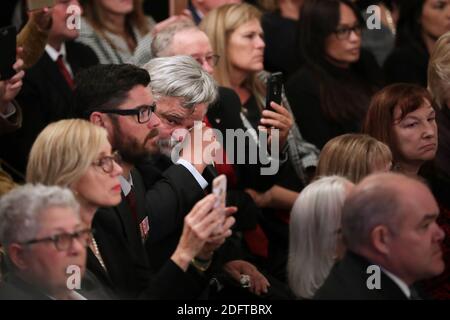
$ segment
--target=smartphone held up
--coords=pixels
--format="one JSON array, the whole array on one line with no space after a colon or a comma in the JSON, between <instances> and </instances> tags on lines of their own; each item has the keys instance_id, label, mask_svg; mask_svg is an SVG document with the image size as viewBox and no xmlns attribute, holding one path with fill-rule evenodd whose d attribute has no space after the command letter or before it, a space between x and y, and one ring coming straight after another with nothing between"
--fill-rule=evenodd
<instances>
[{"instance_id":1,"label":"smartphone held up","mask_svg":"<svg viewBox=\"0 0 450 320\"><path fill-rule=\"evenodd\" d=\"M216 200L214 204L214 209L222 211L225 216L226 199L227 185L227 180L226 176L222 174L214 179L213 182L212 193L216 196ZM222 226L219 226L214 233L218 234L222 232Z\"/></svg>"},{"instance_id":2,"label":"smartphone held up","mask_svg":"<svg viewBox=\"0 0 450 320\"><path fill-rule=\"evenodd\" d=\"M265 108L272 111L272 107L270 105L271 102L274 102L280 105L282 97L283 79L283 74L280 72L276 72L271 74L270 75L267 80L266 89L267 89L266 98L266 104Z\"/></svg>"},{"instance_id":3,"label":"smartphone held up","mask_svg":"<svg viewBox=\"0 0 450 320\"><path fill-rule=\"evenodd\" d=\"M2 28L0 30L0 80L7 80L14 76L16 72L13 68L16 60L16 29L13 25L8 27Z\"/></svg>"}]
</instances>

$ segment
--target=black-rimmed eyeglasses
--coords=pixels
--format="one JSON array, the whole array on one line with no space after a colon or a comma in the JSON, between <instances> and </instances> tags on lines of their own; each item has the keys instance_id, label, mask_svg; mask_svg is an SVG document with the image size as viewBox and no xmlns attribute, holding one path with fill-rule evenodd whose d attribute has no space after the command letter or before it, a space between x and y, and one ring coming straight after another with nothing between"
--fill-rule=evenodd
<instances>
[{"instance_id":1,"label":"black-rimmed eyeglasses","mask_svg":"<svg viewBox=\"0 0 450 320\"><path fill-rule=\"evenodd\" d=\"M140 124L147 123L150 119L153 112L154 114L156 107L156 103L151 104L153 105L144 105L136 107L136 108L124 110L120 109L98 109L90 111L91 112L97 111L98 112L110 114L115 114L125 116L137 116L137 119Z\"/></svg>"},{"instance_id":2,"label":"black-rimmed eyeglasses","mask_svg":"<svg viewBox=\"0 0 450 320\"><path fill-rule=\"evenodd\" d=\"M62 251L68 250L72 246L74 238L78 240L84 247L88 246L92 238L93 230L91 229L84 229L82 230L76 231L72 233L62 233L48 237L39 239L35 239L31 240L21 243L23 245L29 245L38 243L43 242L53 242L57 250Z\"/></svg>"},{"instance_id":3,"label":"black-rimmed eyeglasses","mask_svg":"<svg viewBox=\"0 0 450 320\"><path fill-rule=\"evenodd\" d=\"M350 36L353 31L357 36L360 36L362 32L362 26L358 24L351 27L338 27L334 32L339 40L345 40L349 39Z\"/></svg>"}]
</instances>

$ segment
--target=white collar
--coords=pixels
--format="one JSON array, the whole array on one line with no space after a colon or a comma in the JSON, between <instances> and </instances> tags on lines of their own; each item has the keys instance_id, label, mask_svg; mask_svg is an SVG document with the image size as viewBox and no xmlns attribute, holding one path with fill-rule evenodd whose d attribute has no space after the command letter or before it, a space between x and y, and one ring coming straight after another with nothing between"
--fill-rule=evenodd
<instances>
[{"instance_id":1,"label":"white collar","mask_svg":"<svg viewBox=\"0 0 450 320\"><path fill-rule=\"evenodd\" d=\"M131 173L130 172L130 177L128 181L125 177L121 176L119 176L120 183L123 194L124 192L125 198L129 194L133 185L133 181Z\"/></svg>"},{"instance_id":2,"label":"white collar","mask_svg":"<svg viewBox=\"0 0 450 320\"><path fill-rule=\"evenodd\" d=\"M405 295L409 300L411 297L411 292L407 284L402 280L398 277L386 270L387 269L382 268L382 270L393 282L397 284L397 285Z\"/></svg>"},{"instance_id":3,"label":"white collar","mask_svg":"<svg viewBox=\"0 0 450 320\"><path fill-rule=\"evenodd\" d=\"M56 62L59 56L62 55L64 60L66 60L66 50L65 43L62 43L59 51L55 50L53 47L47 44L45 47L45 50L52 60L52 61Z\"/></svg>"},{"instance_id":4,"label":"white collar","mask_svg":"<svg viewBox=\"0 0 450 320\"><path fill-rule=\"evenodd\" d=\"M87 300L87 298L82 295L78 292L74 290L71 290L69 293L68 298L69 296L69 300ZM54 297L49 295L47 296L52 300L58 300Z\"/></svg>"}]
</instances>

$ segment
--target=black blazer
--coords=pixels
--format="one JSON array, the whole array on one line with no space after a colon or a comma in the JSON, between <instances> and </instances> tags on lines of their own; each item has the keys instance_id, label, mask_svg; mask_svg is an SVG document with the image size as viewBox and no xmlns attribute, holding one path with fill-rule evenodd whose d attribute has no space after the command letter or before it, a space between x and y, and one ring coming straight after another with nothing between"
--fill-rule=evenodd
<instances>
[{"instance_id":1,"label":"black blazer","mask_svg":"<svg viewBox=\"0 0 450 320\"><path fill-rule=\"evenodd\" d=\"M149 219L150 227L150 232L147 240L145 244L148 255L151 257L150 262L151 268L155 271L159 270L164 263L169 259L177 246L183 227L185 217L196 203L205 196L205 192L200 186L193 176L186 168L181 165L170 165L166 170L156 167L154 163L149 162L139 164L138 169L144 178L147 189L145 196L145 204Z\"/></svg>"},{"instance_id":2,"label":"black blazer","mask_svg":"<svg viewBox=\"0 0 450 320\"><path fill-rule=\"evenodd\" d=\"M151 268L150 263L154 258L159 261L157 254L148 256L127 202L124 198L117 207L99 209L93 220L93 227L95 231L95 238L107 269L106 273L91 251L88 255L88 269L95 274L102 284L108 287L120 298L161 299L194 299L203 291L205 284L201 276L190 272L184 272L169 259L173 251L167 254L167 258L159 263L159 269ZM161 228L153 218L147 208L146 192L142 178L138 172L134 169L132 173L134 190L136 195L137 207L140 221L148 214L150 226L150 236L154 233L158 234ZM166 203L160 199L150 197L153 201ZM167 214L171 211L160 211ZM173 198L167 201L174 202Z\"/></svg>"},{"instance_id":3,"label":"black blazer","mask_svg":"<svg viewBox=\"0 0 450 320\"><path fill-rule=\"evenodd\" d=\"M319 300L408 300L403 292L385 273L381 271L381 289L369 290L366 285L367 281L371 274L366 272L368 266L373 264L364 258L349 251L344 258L333 267L328 277L322 287L315 294L314 299Z\"/></svg>"},{"instance_id":4,"label":"black blazer","mask_svg":"<svg viewBox=\"0 0 450 320\"><path fill-rule=\"evenodd\" d=\"M34 66L27 70L23 82L23 86L17 98L22 108L23 118L22 128L12 133L0 137L0 157L24 174L30 149L40 131L48 124L55 121L70 117L73 100L73 94L67 83L58 68L56 63L52 61L49 55L45 51L43 55ZM67 60L71 67L74 75L79 71L84 68L97 64L98 60L93 51L89 48L82 44L73 42L66 42Z\"/></svg>"}]
</instances>

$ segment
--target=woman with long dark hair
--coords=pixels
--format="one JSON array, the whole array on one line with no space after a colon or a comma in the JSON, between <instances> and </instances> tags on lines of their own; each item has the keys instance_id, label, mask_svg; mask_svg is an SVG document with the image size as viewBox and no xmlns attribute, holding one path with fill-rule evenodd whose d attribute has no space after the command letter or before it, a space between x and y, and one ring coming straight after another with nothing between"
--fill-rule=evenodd
<instances>
[{"instance_id":1,"label":"woman with long dark hair","mask_svg":"<svg viewBox=\"0 0 450 320\"><path fill-rule=\"evenodd\" d=\"M384 68L387 80L390 83L404 82L413 83L426 87L427 85L427 67L430 54L438 38L446 32L450 30L450 1L434 0L405 0L400 2L400 14L397 28L396 43L395 48L384 64Z\"/></svg>"},{"instance_id":2,"label":"woman with long dark hair","mask_svg":"<svg viewBox=\"0 0 450 320\"><path fill-rule=\"evenodd\" d=\"M360 123L364 116L371 97L379 85L381 73L373 56L369 53L361 50L361 33L363 21L356 6L349 0L306 0L302 8L299 23L299 52L304 64L291 78L286 85L286 92L302 135L319 148L332 138L345 133L358 132L360 128Z\"/></svg>"}]
</instances>

